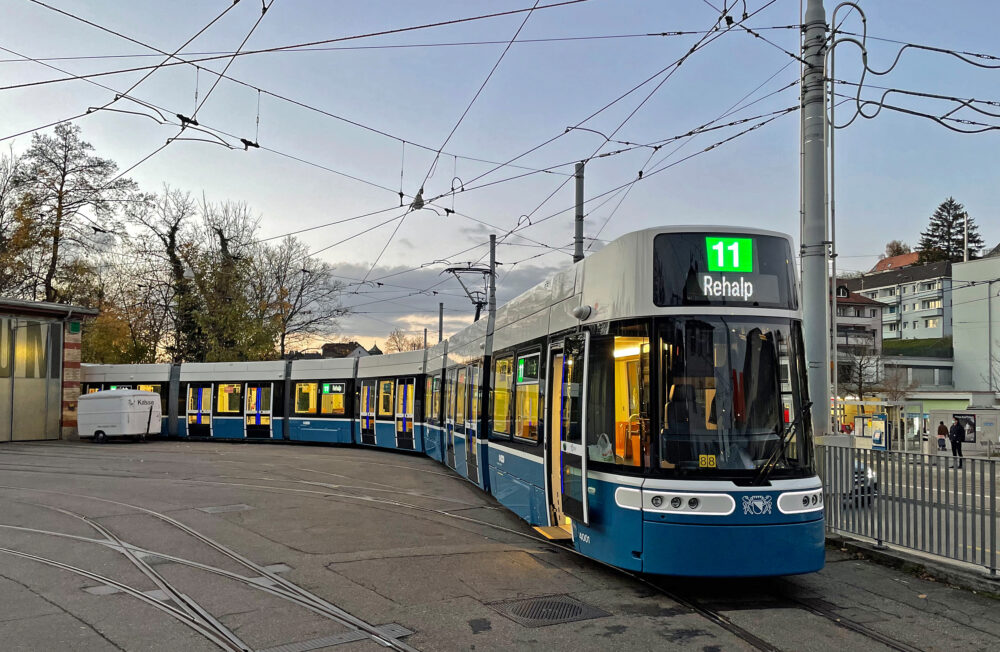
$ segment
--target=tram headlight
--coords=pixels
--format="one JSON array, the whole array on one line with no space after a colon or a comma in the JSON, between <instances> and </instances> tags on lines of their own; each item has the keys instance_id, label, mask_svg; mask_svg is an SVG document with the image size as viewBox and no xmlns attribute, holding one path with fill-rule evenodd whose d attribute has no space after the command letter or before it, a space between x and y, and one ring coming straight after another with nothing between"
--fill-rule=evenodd
<instances>
[{"instance_id":1,"label":"tram headlight","mask_svg":"<svg viewBox=\"0 0 1000 652\"><path fill-rule=\"evenodd\" d=\"M809 496L806 495L802 497L802 501L803 507L808 507L808 506L810 502ZM814 499L815 501L815 496Z\"/></svg>"},{"instance_id":2,"label":"tram headlight","mask_svg":"<svg viewBox=\"0 0 1000 652\"><path fill-rule=\"evenodd\" d=\"M653 508L658 508L662 506L663 500L662 496L657 495L652 497L651 501Z\"/></svg>"},{"instance_id":3,"label":"tram headlight","mask_svg":"<svg viewBox=\"0 0 1000 652\"><path fill-rule=\"evenodd\" d=\"M676 496L671 499L671 505L674 509L678 509L681 507L682 501L680 497Z\"/></svg>"},{"instance_id":4,"label":"tram headlight","mask_svg":"<svg viewBox=\"0 0 1000 652\"><path fill-rule=\"evenodd\" d=\"M688 500L688 504L689 508L693 509L697 509L700 503L699 499L695 497L693 497Z\"/></svg>"},{"instance_id":5,"label":"tram headlight","mask_svg":"<svg viewBox=\"0 0 1000 652\"><path fill-rule=\"evenodd\" d=\"M816 505L819 499L818 494L814 494L812 497L811 501L813 505Z\"/></svg>"}]
</instances>

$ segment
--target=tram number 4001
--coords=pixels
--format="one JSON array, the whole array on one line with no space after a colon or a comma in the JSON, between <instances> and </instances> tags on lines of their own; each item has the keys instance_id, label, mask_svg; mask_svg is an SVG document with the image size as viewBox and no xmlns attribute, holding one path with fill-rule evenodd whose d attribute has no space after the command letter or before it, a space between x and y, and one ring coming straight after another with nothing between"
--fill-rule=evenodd
<instances>
[{"instance_id":1,"label":"tram number 4001","mask_svg":"<svg viewBox=\"0 0 1000 652\"><path fill-rule=\"evenodd\" d=\"M587 544L591 543L591 539L589 535L589 534L581 532L578 535L578 539L583 543L587 543Z\"/></svg>"}]
</instances>

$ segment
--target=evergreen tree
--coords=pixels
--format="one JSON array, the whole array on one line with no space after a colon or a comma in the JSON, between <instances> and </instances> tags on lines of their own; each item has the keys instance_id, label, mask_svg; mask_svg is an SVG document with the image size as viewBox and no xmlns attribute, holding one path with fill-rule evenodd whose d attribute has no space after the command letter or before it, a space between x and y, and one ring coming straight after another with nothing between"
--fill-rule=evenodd
<instances>
[{"instance_id":1,"label":"evergreen tree","mask_svg":"<svg viewBox=\"0 0 1000 652\"><path fill-rule=\"evenodd\" d=\"M931 217L927 231L921 233L921 238L918 246L921 263L944 261L959 262L963 260L963 248L965 221L967 213L962 205L950 197L939 205ZM969 259L975 258L978 251L985 245L972 218L968 216L968 241Z\"/></svg>"}]
</instances>

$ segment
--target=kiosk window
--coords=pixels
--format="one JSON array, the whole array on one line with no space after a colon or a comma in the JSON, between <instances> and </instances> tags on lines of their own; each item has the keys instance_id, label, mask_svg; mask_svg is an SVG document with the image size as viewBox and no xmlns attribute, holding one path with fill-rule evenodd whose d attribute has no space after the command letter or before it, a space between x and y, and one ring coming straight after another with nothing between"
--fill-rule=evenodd
<instances>
[{"instance_id":1,"label":"kiosk window","mask_svg":"<svg viewBox=\"0 0 1000 652\"><path fill-rule=\"evenodd\" d=\"M493 429L494 433L511 435L511 417L510 413L513 383L513 356L495 360L495 384L493 399Z\"/></svg>"},{"instance_id":2,"label":"kiosk window","mask_svg":"<svg viewBox=\"0 0 1000 652\"><path fill-rule=\"evenodd\" d=\"M323 415L341 416L345 414L345 387L344 383L322 383L321 404L320 408Z\"/></svg>"},{"instance_id":3,"label":"kiosk window","mask_svg":"<svg viewBox=\"0 0 1000 652\"><path fill-rule=\"evenodd\" d=\"M317 399L318 383L296 383L295 392L295 412L301 414L316 414L317 410Z\"/></svg>"},{"instance_id":4,"label":"kiosk window","mask_svg":"<svg viewBox=\"0 0 1000 652\"><path fill-rule=\"evenodd\" d=\"M378 416L383 417L390 417L394 416L393 407L393 403L394 381L390 380L379 380L379 393Z\"/></svg>"},{"instance_id":5,"label":"kiosk window","mask_svg":"<svg viewBox=\"0 0 1000 652\"><path fill-rule=\"evenodd\" d=\"M217 413L240 413L242 393L242 384L218 384Z\"/></svg>"}]
</instances>

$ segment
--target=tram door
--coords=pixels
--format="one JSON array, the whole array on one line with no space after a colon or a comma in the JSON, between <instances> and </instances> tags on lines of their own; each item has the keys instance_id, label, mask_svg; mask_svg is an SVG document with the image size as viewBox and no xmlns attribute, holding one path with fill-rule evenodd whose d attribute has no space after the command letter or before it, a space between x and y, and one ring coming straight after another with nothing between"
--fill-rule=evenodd
<instances>
[{"instance_id":1,"label":"tram door","mask_svg":"<svg viewBox=\"0 0 1000 652\"><path fill-rule=\"evenodd\" d=\"M456 469L456 463L454 445L455 438L454 434L455 424L455 404L456 384L458 369L454 368L446 371L445 396L445 407L446 411L445 428L446 463L451 469Z\"/></svg>"},{"instance_id":2,"label":"tram door","mask_svg":"<svg viewBox=\"0 0 1000 652\"><path fill-rule=\"evenodd\" d=\"M376 395L376 380L363 380L361 384L360 407L360 419L361 425L360 432L362 444L375 445L376 441L375 432L375 417L377 400Z\"/></svg>"},{"instance_id":3,"label":"tram door","mask_svg":"<svg viewBox=\"0 0 1000 652\"><path fill-rule=\"evenodd\" d=\"M414 450L414 431L413 433L415 378L398 379L396 389L395 431L396 435L396 448Z\"/></svg>"},{"instance_id":4,"label":"tram door","mask_svg":"<svg viewBox=\"0 0 1000 652\"><path fill-rule=\"evenodd\" d=\"M469 366L467 374L468 382L467 396L469 408L467 412L465 427L467 439L466 461L467 461L468 478L479 484L478 452L479 417L481 396L480 381L481 368L478 364Z\"/></svg>"},{"instance_id":5,"label":"tram door","mask_svg":"<svg viewBox=\"0 0 1000 652\"><path fill-rule=\"evenodd\" d=\"M271 438L272 434L272 383L254 384L249 382L246 387L245 424L245 437L250 438Z\"/></svg>"},{"instance_id":6,"label":"tram door","mask_svg":"<svg viewBox=\"0 0 1000 652\"><path fill-rule=\"evenodd\" d=\"M187 391L187 400L186 411L188 436L201 437L211 437L212 401L213 387L209 384L205 385L189 384Z\"/></svg>"},{"instance_id":7,"label":"tram door","mask_svg":"<svg viewBox=\"0 0 1000 652\"><path fill-rule=\"evenodd\" d=\"M559 393L557 400L553 395L553 407L558 400L558 410L551 420L553 430L558 427L559 457L553 459L553 467L558 462L558 482L562 514L585 525L589 522L587 498L587 459L585 443L587 385L586 385L589 342L589 331L565 338L562 356L562 368L559 387L553 387L553 394Z\"/></svg>"},{"instance_id":8,"label":"tram door","mask_svg":"<svg viewBox=\"0 0 1000 652\"><path fill-rule=\"evenodd\" d=\"M563 513L562 496L562 455L561 450L563 421L561 416L564 362L564 356L561 348L550 347L550 367L549 403L548 436L547 443L550 459L548 470L551 493L552 524L571 532L570 519Z\"/></svg>"}]
</instances>

